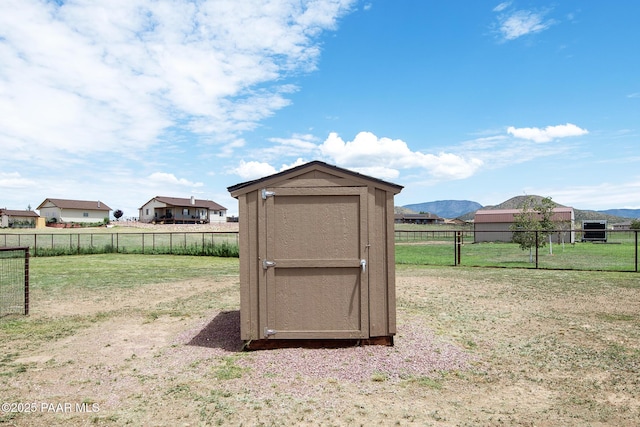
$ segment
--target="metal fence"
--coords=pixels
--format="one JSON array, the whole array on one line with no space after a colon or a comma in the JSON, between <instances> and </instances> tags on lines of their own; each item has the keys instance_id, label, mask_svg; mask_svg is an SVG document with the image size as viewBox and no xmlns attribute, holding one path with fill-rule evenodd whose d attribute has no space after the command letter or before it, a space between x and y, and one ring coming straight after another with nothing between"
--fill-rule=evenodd
<instances>
[{"instance_id":1,"label":"metal fence","mask_svg":"<svg viewBox=\"0 0 640 427\"><path fill-rule=\"evenodd\" d=\"M400 263L411 263L429 265L450 265L549 269L556 270L580 270L638 272L638 230L606 230L605 238L595 239L583 230L554 230L550 232L551 238L539 231L518 231L531 233L539 245L533 244L530 249L523 250L519 244L513 242L513 232L504 231L501 238L494 240L497 232L467 231L414 231L395 231L396 245L396 260Z\"/></svg>"},{"instance_id":2,"label":"metal fence","mask_svg":"<svg viewBox=\"0 0 640 427\"><path fill-rule=\"evenodd\" d=\"M544 247L523 251L518 244L511 242L513 233L504 231L502 241L488 239L489 234L495 239L495 231L445 230L395 230L396 258L397 263L433 265L449 265L577 270L625 271L638 272L638 230L606 230L606 240L585 240L585 230L557 230L551 232L551 241L547 236ZM171 254L237 256L239 237L238 232L161 232L85 233L10 233L0 234L0 247L29 247L32 256L104 253ZM227 245L234 248L222 254L211 251L211 247Z\"/></svg>"},{"instance_id":3,"label":"metal fence","mask_svg":"<svg viewBox=\"0 0 640 427\"><path fill-rule=\"evenodd\" d=\"M121 233L84 233L28 233L10 233L0 234L0 246L25 246L30 248L33 256L82 254L99 253L128 253L151 254L157 253L168 254L189 254L193 255L208 254L212 247L223 245L238 246L238 232L145 232L137 233L133 232Z\"/></svg>"},{"instance_id":4,"label":"metal fence","mask_svg":"<svg viewBox=\"0 0 640 427\"><path fill-rule=\"evenodd\" d=\"M29 312L29 263L30 253L28 247L5 247L0 249L0 318L12 314L23 314L27 315Z\"/></svg>"}]
</instances>

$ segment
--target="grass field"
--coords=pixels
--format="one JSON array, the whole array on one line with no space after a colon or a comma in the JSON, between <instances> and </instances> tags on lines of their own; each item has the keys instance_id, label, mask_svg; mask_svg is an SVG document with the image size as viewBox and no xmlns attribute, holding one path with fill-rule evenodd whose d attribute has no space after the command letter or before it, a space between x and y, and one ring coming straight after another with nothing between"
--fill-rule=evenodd
<instances>
[{"instance_id":1,"label":"grass field","mask_svg":"<svg viewBox=\"0 0 640 427\"><path fill-rule=\"evenodd\" d=\"M0 404L0 425L32 426L93 425L393 425L448 426L636 426L640 415L640 276L632 273L436 267L402 264L397 265L398 332L394 349L344 349L332 375L316 376L312 368L336 357L335 350L242 352L227 342L215 341L214 319L233 318L239 307L238 259L231 258L106 254L31 259L32 315L0 318ZM393 376L385 357L410 367L427 352L437 369L418 375ZM355 379L344 379L340 371L364 367L373 353L383 368Z\"/></svg>"},{"instance_id":2,"label":"grass field","mask_svg":"<svg viewBox=\"0 0 640 427\"><path fill-rule=\"evenodd\" d=\"M584 243L548 245L538 250L538 268L553 269L620 271L637 272L637 262L636 247L634 241L622 241L615 244ZM461 247L460 266L536 268L535 259L535 248L533 248L533 262L530 262L529 251L523 251L517 244L509 243L466 243ZM436 265L449 266L454 265L455 259L455 252L454 242L426 242L396 243L396 262L400 264Z\"/></svg>"}]
</instances>

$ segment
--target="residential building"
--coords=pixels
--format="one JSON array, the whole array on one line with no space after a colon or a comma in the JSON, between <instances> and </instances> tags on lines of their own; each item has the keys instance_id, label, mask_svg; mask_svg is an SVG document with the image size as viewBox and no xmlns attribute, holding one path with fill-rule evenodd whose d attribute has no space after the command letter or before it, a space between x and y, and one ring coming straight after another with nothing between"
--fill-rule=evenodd
<instances>
[{"instance_id":1,"label":"residential building","mask_svg":"<svg viewBox=\"0 0 640 427\"><path fill-rule=\"evenodd\" d=\"M29 210L10 210L5 208L0 210L0 228L34 228L38 226L40 216L36 212Z\"/></svg>"},{"instance_id":2,"label":"residential building","mask_svg":"<svg viewBox=\"0 0 640 427\"><path fill-rule=\"evenodd\" d=\"M226 222L227 209L214 201L191 198L181 198L160 196L156 196L139 208L139 221L144 222L180 224L199 223Z\"/></svg>"},{"instance_id":3,"label":"residential building","mask_svg":"<svg viewBox=\"0 0 640 427\"><path fill-rule=\"evenodd\" d=\"M101 201L91 201L48 198L46 198L37 208L41 217L45 218L47 223L55 222L70 223L93 223L102 222L109 219L111 208Z\"/></svg>"}]
</instances>

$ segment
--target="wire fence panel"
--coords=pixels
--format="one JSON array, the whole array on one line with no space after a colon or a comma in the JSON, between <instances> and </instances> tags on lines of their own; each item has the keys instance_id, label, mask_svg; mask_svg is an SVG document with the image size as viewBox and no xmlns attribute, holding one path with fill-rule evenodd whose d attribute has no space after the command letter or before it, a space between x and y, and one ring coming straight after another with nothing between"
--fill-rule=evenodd
<instances>
[{"instance_id":1,"label":"wire fence panel","mask_svg":"<svg viewBox=\"0 0 640 427\"><path fill-rule=\"evenodd\" d=\"M104 233L84 233L44 233L28 234L22 233L16 234L10 233L0 234L0 247L15 246L25 246L30 248L34 256L45 256L108 253L157 254L202 255L225 256L237 256L239 239L238 232L168 232L154 233L150 232Z\"/></svg>"},{"instance_id":2,"label":"wire fence panel","mask_svg":"<svg viewBox=\"0 0 640 427\"><path fill-rule=\"evenodd\" d=\"M396 231L396 262L403 264L442 265L459 265L473 267L535 268L561 270L578 270L638 272L638 230L606 230L606 236L598 240L583 239L583 230L555 230L548 236L538 231L521 230L532 234L534 241L530 248L523 250L519 244L513 242L513 231L465 231L453 232L448 230L443 232L433 231ZM536 237L538 241L537 248L535 242Z\"/></svg>"},{"instance_id":3,"label":"wire fence panel","mask_svg":"<svg viewBox=\"0 0 640 427\"><path fill-rule=\"evenodd\" d=\"M29 248L25 247L4 247L0 249L0 318L13 314L23 314L27 315L29 311Z\"/></svg>"},{"instance_id":4,"label":"wire fence panel","mask_svg":"<svg viewBox=\"0 0 640 427\"><path fill-rule=\"evenodd\" d=\"M513 242L514 232L502 230L498 231L460 230L399 230L395 230L396 262L400 264L444 265L557 269L564 270L638 271L638 230L606 230L601 238L594 239L582 230L553 230L545 239L544 245L538 241L538 249L533 245L530 250L522 250L519 244ZM45 233L41 234L13 233L0 234L0 246L29 247L33 256L42 256L106 253L196 255L238 257L239 232L160 232L94 233L86 232L81 233ZM543 238L539 231L521 230L517 232L538 233L538 240Z\"/></svg>"}]
</instances>

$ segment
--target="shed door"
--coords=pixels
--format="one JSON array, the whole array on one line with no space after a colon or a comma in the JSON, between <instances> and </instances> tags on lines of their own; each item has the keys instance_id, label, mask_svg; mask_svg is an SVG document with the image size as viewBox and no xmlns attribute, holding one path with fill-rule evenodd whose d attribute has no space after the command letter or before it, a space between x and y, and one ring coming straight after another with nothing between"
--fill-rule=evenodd
<instances>
[{"instance_id":1,"label":"shed door","mask_svg":"<svg viewBox=\"0 0 640 427\"><path fill-rule=\"evenodd\" d=\"M278 188L273 190L274 195L266 197L263 204L264 212L263 222L266 233L265 244L261 244L259 250L264 256L260 261L263 265L260 305L261 330L266 338L278 339L335 338L368 338L368 269L361 264L367 262L367 189L363 187L313 187L309 188Z\"/></svg>"}]
</instances>

